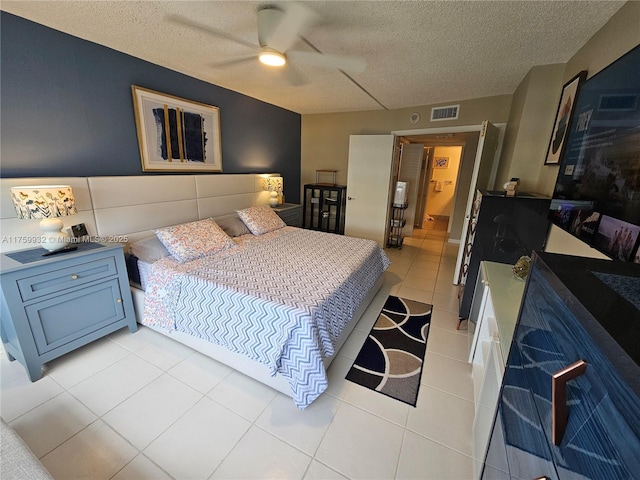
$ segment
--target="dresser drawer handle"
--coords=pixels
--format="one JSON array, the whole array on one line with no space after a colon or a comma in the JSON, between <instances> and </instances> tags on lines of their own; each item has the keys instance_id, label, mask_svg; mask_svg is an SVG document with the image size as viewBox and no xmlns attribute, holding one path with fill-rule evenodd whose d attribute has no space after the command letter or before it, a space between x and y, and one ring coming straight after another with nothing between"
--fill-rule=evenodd
<instances>
[{"instance_id":1,"label":"dresser drawer handle","mask_svg":"<svg viewBox=\"0 0 640 480\"><path fill-rule=\"evenodd\" d=\"M586 370L587 364L584 360L580 360L556 372L552 376L552 440L554 445L560 445L568 422L568 412L566 400L566 384L568 381L584 374Z\"/></svg>"},{"instance_id":2,"label":"dresser drawer handle","mask_svg":"<svg viewBox=\"0 0 640 480\"><path fill-rule=\"evenodd\" d=\"M77 280L79 278L77 274L73 274L72 276L71 274L71 279L73 280Z\"/></svg>"}]
</instances>

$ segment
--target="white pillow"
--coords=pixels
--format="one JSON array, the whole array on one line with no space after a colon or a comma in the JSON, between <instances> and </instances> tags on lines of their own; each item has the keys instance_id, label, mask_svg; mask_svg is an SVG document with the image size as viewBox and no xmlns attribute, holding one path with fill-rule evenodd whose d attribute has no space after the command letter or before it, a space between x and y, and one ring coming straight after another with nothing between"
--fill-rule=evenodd
<instances>
[{"instance_id":1,"label":"white pillow","mask_svg":"<svg viewBox=\"0 0 640 480\"><path fill-rule=\"evenodd\" d=\"M163 244L171 254L178 262L183 263L190 261L209 255L236 247L236 245L230 237L211 219L206 219L154 230L154 232Z\"/></svg>"},{"instance_id":2,"label":"white pillow","mask_svg":"<svg viewBox=\"0 0 640 480\"><path fill-rule=\"evenodd\" d=\"M261 235L268 232L279 229L286 226L286 224L269 205L263 205L261 206L256 206L237 211L239 216L254 236L255 235Z\"/></svg>"}]
</instances>

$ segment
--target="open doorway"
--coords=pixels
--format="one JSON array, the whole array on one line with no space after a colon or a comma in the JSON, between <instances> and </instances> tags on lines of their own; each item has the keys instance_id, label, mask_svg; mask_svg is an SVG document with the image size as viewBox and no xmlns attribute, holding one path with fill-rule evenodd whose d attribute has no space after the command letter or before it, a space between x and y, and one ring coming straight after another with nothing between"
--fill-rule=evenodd
<instances>
[{"instance_id":1,"label":"open doorway","mask_svg":"<svg viewBox=\"0 0 640 480\"><path fill-rule=\"evenodd\" d=\"M424 227L425 223L436 221L449 225L453 210L459 170L461 164L463 145L455 146L436 146L429 149L428 165L425 170L426 176L423 195L424 201L420 226Z\"/></svg>"}]
</instances>

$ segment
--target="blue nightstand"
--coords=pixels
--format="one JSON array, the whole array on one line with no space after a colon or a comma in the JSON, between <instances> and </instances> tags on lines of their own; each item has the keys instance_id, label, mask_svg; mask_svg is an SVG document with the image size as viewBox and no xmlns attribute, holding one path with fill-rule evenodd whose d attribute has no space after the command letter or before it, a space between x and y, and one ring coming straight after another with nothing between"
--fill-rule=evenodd
<instances>
[{"instance_id":1,"label":"blue nightstand","mask_svg":"<svg viewBox=\"0 0 640 480\"><path fill-rule=\"evenodd\" d=\"M25 366L32 382L38 380L42 374L42 365L51 360L126 326L134 333L137 327L129 286L122 245L105 245L93 243L79 244L76 251L42 257L44 250L40 248L7 253L0 257L2 295L1 302L1 338L9 359L17 360Z\"/></svg>"}]
</instances>

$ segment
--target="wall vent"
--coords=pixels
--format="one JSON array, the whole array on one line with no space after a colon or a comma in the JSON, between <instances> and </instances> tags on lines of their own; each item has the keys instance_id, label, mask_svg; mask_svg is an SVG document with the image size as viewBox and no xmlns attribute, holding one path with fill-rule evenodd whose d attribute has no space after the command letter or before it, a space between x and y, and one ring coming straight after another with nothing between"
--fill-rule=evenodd
<instances>
[{"instance_id":1,"label":"wall vent","mask_svg":"<svg viewBox=\"0 0 640 480\"><path fill-rule=\"evenodd\" d=\"M634 111L637 109L638 101L638 95L630 93L631 94L604 94L600 96L599 107L599 111Z\"/></svg>"},{"instance_id":2,"label":"wall vent","mask_svg":"<svg viewBox=\"0 0 640 480\"><path fill-rule=\"evenodd\" d=\"M431 113L431 121L453 120L458 118L459 109L460 105L454 105L432 108Z\"/></svg>"}]
</instances>

